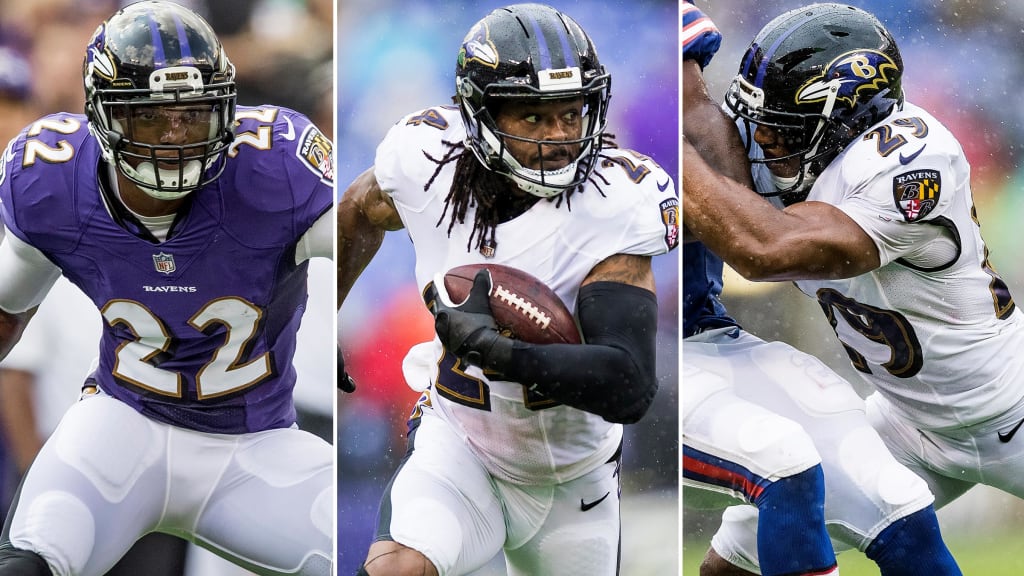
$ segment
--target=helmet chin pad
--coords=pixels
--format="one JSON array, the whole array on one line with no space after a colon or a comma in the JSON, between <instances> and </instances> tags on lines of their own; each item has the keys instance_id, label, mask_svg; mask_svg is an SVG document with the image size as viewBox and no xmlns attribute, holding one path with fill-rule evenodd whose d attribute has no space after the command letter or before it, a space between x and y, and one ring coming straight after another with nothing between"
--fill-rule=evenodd
<instances>
[{"instance_id":1,"label":"helmet chin pad","mask_svg":"<svg viewBox=\"0 0 1024 576\"><path fill-rule=\"evenodd\" d=\"M136 167L132 167L123 160L118 163L118 168L144 192L151 197L161 200L175 200L183 197L196 188L202 174L202 163L197 160L190 160L185 162L182 170L157 168L152 162L142 162ZM159 173L159 182L156 178Z\"/></svg>"},{"instance_id":2,"label":"helmet chin pad","mask_svg":"<svg viewBox=\"0 0 1024 576\"><path fill-rule=\"evenodd\" d=\"M563 192L572 182L576 176L578 161L573 161L562 168L554 170L536 170L518 166L518 161L508 175L516 184L519 188L528 193L543 198L550 198Z\"/></svg>"}]
</instances>

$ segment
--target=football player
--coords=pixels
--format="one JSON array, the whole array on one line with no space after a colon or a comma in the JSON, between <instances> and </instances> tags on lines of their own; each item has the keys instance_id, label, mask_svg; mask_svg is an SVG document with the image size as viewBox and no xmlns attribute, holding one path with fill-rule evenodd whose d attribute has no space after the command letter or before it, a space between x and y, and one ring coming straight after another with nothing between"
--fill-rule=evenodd
<instances>
[{"instance_id":1,"label":"football player","mask_svg":"<svg viewBox=\"0 0 1024 576\"><path fill-rule=\"evenodd\" d=\"M841 550L853 546L866 552L885 576L920 574L961 574L941 538L926 485L888 453L865 417L863 403L851 386L817 359L780 342L766 342L742 330L721 304L722 260L702 242L684 244L684 329L683 358L689 372L683 375L684 482L722 491L730 488L755 506L729 508L701 569L704 575L749 574L795 573L782 562L815 557L797 530L814 530L822 512L813 513L792 495L817 490L816 484L794 484L800 476L779 479L785 455L805 453L808 432L821 455L824 472L824 519ZM708 96L699 69L717 51L721 35L697 8L684 4L684 135L703 158L717 158L736 188L751 183L750 175L737 172L750 166L745 160L728 159L727 151L744 150L732 122ZM776 487L777 504L803 513L803 517L778 519L778 512L761 492L765 485ZM692 176L688 156L684 165L684 183L688 185ZM739 540L732 525L746 528ZM683 502L693 501L693 492L686 493ZM766 469L777 472L771 477L759 472ZM718 140L718 154L708 143ZM685 15L694 14L688 27ZM686 60L688 46L694 56ZM815 566L802 565L804 573Z\"/></svg>"},{"instance_id":2,"label":"football player","mask_svg":"<svg viewBox=\"0 0 1024 576\"><path fill-rule=\"evenodd\" d=\"M1024 418L1024 361L1015 353L1024 343L1024 322L1005 285L990 265L973 206L968 163L956 138L931 114L907 101L902 90L903 62L896 42L874 15L846 5L821 4L789 11L766 24L753 41L725 98L749 144L759 196L716 174L689 145L684 145L685 183L691 230L745 276L757 280L794 280L800 290L818 301L856 368L875 391L867 400L867 416L893 454L928 483L938 509L980 482L1024 497L1024 447L1013 439L1015 428ZM716 550L725 557L733 554L729 542L743 542L756 526L736 522ZM730 197L728 215L715 205ZM729 222L727 238L717 227Z\"/></svg>"},{"instance_id":3,"label":"football player","mask_svg":"<svg viewBox=\"0 0 1024 576\"><path fill-rule=\"evenodd\" d=\"M657 309L650 257L673 250L678 241L678 204L672 180L662 168L645 155L614 147L605 133L611 80L586 32L567 15L541 4L519 4L495 10L474 25L463 40L456 64L456 106L437 106L409 114L397 123L378 146L375 163L348 187L339 205L339 301L343 299L388 230L406 229L416 252L416 280L436 316L436 339L413 347L404 361L409 386L425 390L409 421L409 451L382 499L377 537L359 574L464 574L477 570L503 549L510 574L615 575L620 560L619 473L623 425L642 419L656 392L655 356ZM586 344L533 345L498 335L487 301L489 276L481 274L465 303L451 304L435 277L458 265L489 262L511 266L532 274L551 287L577 317Z\"/></svg>"},{"instance_id":4,"label":"football player","mask_svg":"<svg viewBox=\"0 0 1024 576\"><path fill-rule=\"evenodd\" d=\"M839 573L824 519L825 481L820 457L810 436L798 423L736 396L731 379L693 365L690 350L698 345L684 340L681 380L682 462L682 482L686 488L683 502L695 507L711 507L720 494L757 506L759 510L759 555L761 571L765 576ZM753 187L744 149L731 121L708 95L702 72L719 48L722 37L714 23L693 4L681 2L681 37L683 61L683 133L697 145L706 158L737 181ZM683 247L684 269L684 322L686 336L717 329L738 333L737 323L728 316L719 300L722 264L701 244L687 237ZM755 437L759 439L756 448L748 443Z\"/></svg>"},{"instance_id":5,"label":"football player","mask_svg":"<svg viewBox=\"0 0 1024 576\"><path fill-rule=\"evenodd\" d=\"M84 291L101 312L104 326L95 369L83 384L81 400L70 408L27 472L0 542L0 575L104 574L142 534L157 531L181 536L259 574L331 574L333 498L332 448L328 443L295 427L293 354L297 329L305 306L308 258L332 254L333 144L300 113L272 106L236 107L235 71L213 29L195 13L173 2L147 1L125 7L100 24L86 48L84 62L85 114L57 113L33 122L6 146L0 176L0 207L6 232L0 251L0 352L6 354L55 280L62 274Z\"/></svg>"}]
</instances>

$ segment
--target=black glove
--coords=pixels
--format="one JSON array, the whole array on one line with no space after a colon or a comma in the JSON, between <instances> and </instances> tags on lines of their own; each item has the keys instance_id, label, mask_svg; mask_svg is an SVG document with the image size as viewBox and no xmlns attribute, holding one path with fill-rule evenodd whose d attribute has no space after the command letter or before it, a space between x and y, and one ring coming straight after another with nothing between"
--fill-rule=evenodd
<instances>
[{"instance_id":1,"label":"black glove","mask_svg":"<svg viewBox=\"0 0 1024 576\"><path fill-rule=\"evenodd\" d=\"M356 383L348 374L345 369L345 364L341 348L339 345L337 352L337 362L338 366L337 377L337 388L345 392L350 393L355 391L356 387Z\"/></svg>"},{"instance_id":2,"label":"black glove","mask_svg":"<svg viewBox=\"0 0 1024 576\"><path fill-rule=\"evenodd\" d=\"M429 283L424 293L424 300L435 319L435 329L444 347L468 363L482 368L499 372L510 362L513 340L501 335L492 315L489 300L492 283L489 271L483 268L476 275L468 297L459 305L451 304L447 294L440 294L434 282Z\"/></svg>"}]
</instances>

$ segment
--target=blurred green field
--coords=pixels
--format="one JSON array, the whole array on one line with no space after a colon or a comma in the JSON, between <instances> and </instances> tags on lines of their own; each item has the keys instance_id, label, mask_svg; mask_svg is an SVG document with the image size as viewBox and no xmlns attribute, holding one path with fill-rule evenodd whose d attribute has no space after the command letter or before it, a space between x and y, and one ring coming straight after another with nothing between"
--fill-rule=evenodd
<instances>
[{"instance_id":1,"label":"blurred green field","mask_svg":"<svg viewBox=\"0 0 1024 576\"><path fill-rule=\"evenodd\" d=\"M1024 554L1020 553L1024 540L1024 534L1014 529L1000 533L988 532L977 538L960 537L947 539L947 543L957 560L965 576L1019 576L1024 573ZM841 576L878 576L879 572L876 566L861 553L854 551L842 553L838 558ZM708 546L707 540L685 540L683 551L683 576L697 576L699 564Z\"/></svg>"}]
</instances>

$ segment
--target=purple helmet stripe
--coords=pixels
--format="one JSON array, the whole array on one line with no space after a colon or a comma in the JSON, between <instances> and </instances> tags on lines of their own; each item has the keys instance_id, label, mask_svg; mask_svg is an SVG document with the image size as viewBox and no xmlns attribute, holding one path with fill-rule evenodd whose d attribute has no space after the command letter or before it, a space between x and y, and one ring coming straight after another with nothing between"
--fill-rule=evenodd
<instances>
[{"instance_id":1,"label":"purple helmet stripe","mask_svg":"<svg viewBox=\"0 0 1024 576\"><path fill-rule=\"evenodd\" d=\"M166 56L159 28L160 24L153 16L152 12L149 13L149 26L152 40L151 41L154 51L153 59L155 68L159 68L165 66L166 62Z\"/></svg>"},{"instance_id":2,"label":"purple helmet stripe","mask_svg":"<svg viewBox=\"0 0 1024 576\"><path fill-rule=\"evenodd\" d=\"M536 19L530 18L530 22L532 26L534 35L536 38L539 51L540 60L538 69L549 69L553 68L552 63L551 54L545 37L540 27L539 23Z\"/></svg>"},{"instance_id":3,"label":"purple helmet stripe","mask_svg":"<svg viewBox=\"0 0 1024 576\"><path fill-rule=\"evenodd\" d=\"M178 14L174 14L173 17L179 42L180 51L180 55L183 60L192 58L191 50L186 31L186 29Z\"/></svg>"},{"instance_id":4,"label":"purple helmet stripe","mask_svg":"<svg viewBox=\"0 0 1024 576\"><path fill-rule=\"evenodd\" d=\"M576 54L569 42L569 38L566 27L556 27L565 61L564 64L565 67L571 67L580 63L576 61Z\"/></svg>"},{"instance_id":5,"label":"purple helmet stripe","mask_svg":"<svg viewBox=\"0 0 1024 576\"><path fill-rule=\"evenodd\" d=\"M747 51L743 59L740 70L741 70L740 75L746 77L749 71L751 65L753 61L754 57L759 47L756 43L753 43Z\"/></svg>"},{"instance_id":6,"label":"purple helmet stripe","mask_svg":"<svg viewBox=\"0 0 1024 576\"><path fill-rule=\"evenodd\" d=\"M801 18L797 21L786 31L778 37L775 41L768 49L763 56L753 84L757 87L762 87L768 64L771 60L774 53L783 42L802 25L809 20L817 16L814 12Z\"/></svg>"}]
</instances>

